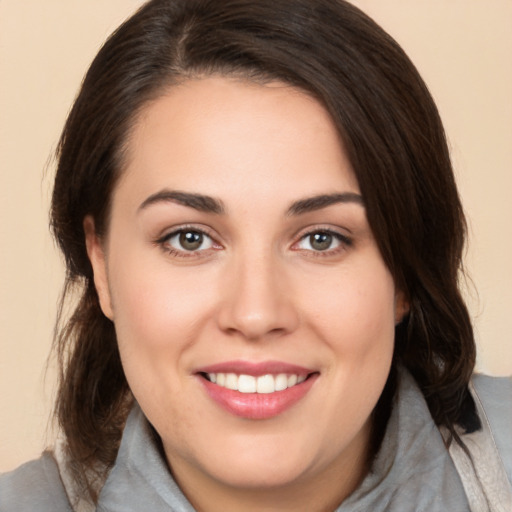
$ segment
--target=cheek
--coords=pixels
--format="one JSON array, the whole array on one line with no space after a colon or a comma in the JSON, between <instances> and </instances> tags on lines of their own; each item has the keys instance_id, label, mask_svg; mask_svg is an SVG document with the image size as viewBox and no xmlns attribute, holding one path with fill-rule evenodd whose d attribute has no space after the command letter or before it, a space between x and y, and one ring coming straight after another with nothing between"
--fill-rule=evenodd
<instances>
[{"instance_id":1,"label":"cheek","mask_svg":"<svg viewBox=\"0 0 512 512\"><path fill-rule=\"evenodd\" d=\"M159 254L159 258L145 256L139 258L135 256L129 260L123 260L121 269L111 273L111 289L114 317L120 343L136 343L147 349L173 349L186 342L198 325L198 321L211 306L210 291L204 287L204 280L199 272L173 272ZM115 260L111 267L115 268Z\"/></svg>"},{"instance_id":2,"label":"cheek","mask_svg":"<svg viewBox=\"0 0 512 512\"><path fill-rule=\"evenodd\" d=\"M189 334L194 322L192 314L193 306L186 293L183 293L181 285L158 266L150 253L132 247L123 251L111 251L109 261L109 284L117 339L124 370L132 391L137 395L137 390L148 388L154 393L159 379L171 382L177 366L179 353L188 342ZM161 368L165 360L167 367L167 372Z\"/></svg>"},{"instance_id":3,"label":"cheek","mask_svg":"<svg viewBox=\"0 0 512 512\"><path fill-rule=\"evenodd\" d=\"M169 401L169 389L173 389L173 396L179 396L184 382L183 377L190 365L194 348L208 324L214 317L215 300L219 297L215 284L217 280L211 271L196 269L191 272L173 269L159 253L150 255L145 251L138 254L126 251L126 258L116 260L112 253L110 281L115 326L123 368L130 387L140 404L152 408L145 411L153 416L165 406L183 408L186 404L178 404L176 400Z\"/></svg>"},{"instance_id":4,"label":"cheek","mask_svg":"<svg viewBox=\"0 0 512 512\"><path fill-rule=\"evenodd\" d=\"M310 295L306 309L312 313L310 324L327 351L325 360L331 361L326 369L332 379L331 392L323 403L324 411L329 409L333 415L331 424L336 425L344 424L353 435L366 422L381 394L388 376L394 351L395 317L395 289L393 279L380 259L365 260L361 266L355 266L324 283L324 292ZM348 425L346 417L351 417L352 421Z\"/></svg>"},{"instance_id":5,"label":"cheek","mask_svg":"<svg viewBox=\"0 0 512 512\"><path fill-rule=\"evenodd\" d=\"M360 267L351 267L350 271L333 274L322 282L316 282L316 287L310 286L302 292L305 308L312 320L312 324L322 337L338 352L355 357L365 357L370 353L391 350L394 342L395 292L393 280L385 266L377 260L377 264L371 262Z\"/></svg>"},{"instance_id":6,"label":"cheek","mask_svg":"<svg viewBox=\"0 0 512 512\"><path fill-rule=\"evenodd\" d=\"M183 394L182 387L184 383L180 376L183 369L183 356L192 344L197 332L196 315L192 313L197 306L189 296L180 291L179 283L171 282L160 274L157 279L154 274L139 266L134 268L129 279L120 279L112 282L115 326L119 349L124 372L132 393L148 417L161 428L163 424L172 431L178 432L192 426L185 424L188 416L184 412L188 404L179 399ZM173 391L171 400L169 390Z\"/></svg>"}]
</instances>

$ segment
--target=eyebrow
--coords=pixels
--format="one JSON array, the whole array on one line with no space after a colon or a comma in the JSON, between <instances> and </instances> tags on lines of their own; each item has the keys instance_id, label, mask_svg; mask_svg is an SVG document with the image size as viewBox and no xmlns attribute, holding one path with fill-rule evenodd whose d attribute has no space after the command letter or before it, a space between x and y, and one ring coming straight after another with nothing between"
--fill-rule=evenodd
<instances>
[{"instance_id":1,"label":"eyebrow","mask_svg":"<svg viewBox=\"0 0 512 512\"><path fill-rule=\"evenodd\" d=\"M225 213L225 209L221 200L206 195L179 191L173 191L165 189L149 196L138 208L139 211L143 210L154 204L169 202L178 204L195 209L199 211L221 215ZM322 209L335 204L344 203L352 203L360 205L364 207L364 201L360 194L349 192L343 193L323 194L296 201L291 204L286 213L289 216L295 216Z\"/></svg>"},{"instance_id":2,"label":"eyebrow","mask_svg":"<svg viewBox=\"0 0 512 512\"><path fill-rule=\"evenodd\" d=\"M139 206L138 210L140 211L145 209L152 205L163 202L170 202L175 203L195 209L204 212L218 214L225 214L225 209L223 203L218 199L208 196L200 194L179 191L163 190L150 196Z\"/></svg>"},{"instance_id":3,"label":"eyebrow","mask_svg":"<svg viewBox=\"0 0 512 512\"><path fill-rule=\"evenodd\" d=\"M364 207L364 202L362 197L360 194L349 192L344 193L324 194L296 201L287 209L287 215L294 216L322 209L335 204L344 203L354 203Z\"/></svg>"}]
</instances>

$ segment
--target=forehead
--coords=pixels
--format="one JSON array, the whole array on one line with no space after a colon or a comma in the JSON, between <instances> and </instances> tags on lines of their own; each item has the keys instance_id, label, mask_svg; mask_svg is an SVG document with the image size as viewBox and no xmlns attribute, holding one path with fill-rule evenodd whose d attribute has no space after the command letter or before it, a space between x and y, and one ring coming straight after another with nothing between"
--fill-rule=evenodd
<instances>
[{"instance_id":1,"label":"forehead","mask_svg":"<svg viewBox=\"0 0 512 512\"><path fill-rule=\"evenodd\" d=\"M329 115L320 103L300 90L279 82L264 85L226 77L210 77L188 81L170 88L162 95L148 104L137 117L128 140L125 165L118 189L131 188L141 196L151 194L163 188L189 190L215 196L229 196L230 190L236 197L249 193L254 197L274 198L332 192L358 192L359 188L336 128Z\"/></svg>"}]
</instances>

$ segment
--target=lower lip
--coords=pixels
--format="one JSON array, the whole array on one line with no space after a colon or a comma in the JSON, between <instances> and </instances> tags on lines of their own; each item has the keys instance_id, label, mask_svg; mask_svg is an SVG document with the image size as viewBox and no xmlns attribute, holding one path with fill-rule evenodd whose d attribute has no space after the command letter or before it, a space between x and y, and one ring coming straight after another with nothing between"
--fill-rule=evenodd
<instances>
[{"instance_id":1,"label":"lower lip","mask_svg":"<svg viewBox=\"0 0 512 512\"><path fill-rule=\"evenodd\" d=\"M212 399L225 410L239 417L254 420L270 419L279 415L290 408L302 399L308 393L319 374L313 374L303 382L287 389L266 394L254 393L243 393L225 388L217 385L200 376L199 377L208 395Z\"/></svg>"}]
</instances>

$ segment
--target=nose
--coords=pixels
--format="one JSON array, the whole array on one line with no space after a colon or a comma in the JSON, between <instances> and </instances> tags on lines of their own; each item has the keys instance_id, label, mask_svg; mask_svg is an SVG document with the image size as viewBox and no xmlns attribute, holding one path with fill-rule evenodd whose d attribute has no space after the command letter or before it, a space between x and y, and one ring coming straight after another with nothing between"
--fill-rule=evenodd
<instances>
[{"instance_id":1,"label":"nose","mask_svg":"<svg viewBox=\"0 0 512 512\"><path fill-rule=\"evenodd\" d=\"M294 331L299 323L299 316L289 281L278 262L269 257L262 255L258 257L241 258L225 270L229 274L224 281L223 289L220 293L222 297L218 318L219 327L224 331L232 335L238 335L248 340L255 341L271 337L277 337Z\"/></svg>"}]
</instances>

